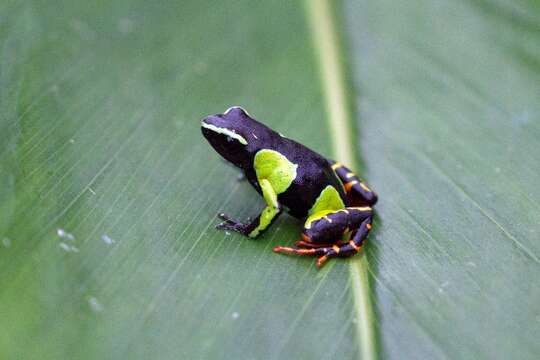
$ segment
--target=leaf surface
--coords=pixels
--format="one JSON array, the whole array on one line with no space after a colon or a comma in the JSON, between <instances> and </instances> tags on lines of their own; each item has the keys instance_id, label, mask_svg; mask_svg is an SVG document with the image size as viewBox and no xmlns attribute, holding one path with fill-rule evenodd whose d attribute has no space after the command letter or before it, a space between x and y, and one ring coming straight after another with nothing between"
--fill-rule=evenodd
<instances>
[{"instance_id":1,"label":"leaf surface","mask_svg":"<svg viewBox=\"0 0 540 360\"><path fill-rule=\"evenodd\" d=\"M215 230L216 214L225 211L239 220L256 214L264 204L247 183L237 181L237 171L226 165L200 135L200 119L209 114L222 112L232 105L241 105L275 129L328 155L332 150L324 111L319 76L303 5L299 3L173 1L162 3L143 1L40 1L32 2L3 2L0 11L2 141L1 152L0 302L3 331L0 337L0 357L11 359L186 358L286 358L351 357L358 353L347 262L333 262L318 272L312 258L283 257L270 251L274 245L288 245L299 238L300 223L284 215L261 239L254 241Z\"/></svg>"},{"instance_id":2,"label":"leaf surface","mask_svg":"<svg viewBox=\"0 0 540 360\"><path fill-rule=\"evenodd\" d=\"M540 165L540 8L535 1L420 1L405 2L383 1L346 1L344 11L357 98L356 103L360 131L358 150L363 153L367 177L379 194L377 229L368 249L383 356L390 358L507 358L534 359L540 354L540 242L540 193L538 185Z\"/></svg>"}]
</instances>

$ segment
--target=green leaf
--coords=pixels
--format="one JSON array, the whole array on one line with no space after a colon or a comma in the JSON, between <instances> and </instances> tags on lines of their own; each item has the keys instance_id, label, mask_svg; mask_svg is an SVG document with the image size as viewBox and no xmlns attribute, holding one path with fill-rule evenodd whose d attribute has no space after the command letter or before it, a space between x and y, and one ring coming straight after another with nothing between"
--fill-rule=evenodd
<instances>
[{"instance_id":1,"label":"green leaf","mask_svg":"<svg viewBox=\"0 0 540 360\"><path fill-rule=\"evenodd\" d=\"M223 211L239 219L254 215L264 204L247 183L237 181L237 171L225 165L200 135L200 118L238 104L279 131L330 156L333 148L324 110L323 92L305 9L302 3L172 1L168 2L114 1L3 2L0 6L1 75L0 79L1 137L0 241L0 312L4 331L0 334L0 357L10 359L186 358L285 358L354 357L360 350L356 334L357 322L371 319L354 311L348 261L332 261L320 271L314 267L314 258L283 257L270 251L274 245L288 245L299 238L300 222L284 215L261 239L254 241L215 230L216 214Z\"/></svg>"},{"instance_id":2,"label":"green leaf","mask_svg":"<svg viewBox=\"0 0 540 360\"><path fill-rule=\"evenodd\" d=\"M183 358L406 358L538 358L540 276L538 161L540 66L540 9L534 1L427 2L345 1L339 17L327 0L299 2L113 1L5 1L0 4L0 315L0 359ZM263 202L248 184L237 181L237 171L224 164L200 135L199 120L208 114L222 111L232 105L243 105L255 116L286 135L358 169L380 195L374 231L363 254L316 269L313 259L272 254L272 246L290 244L299 237L300 222L284 215L258 241L214 230L219 211L241 219L262 210ZM356 117L358 134L351 130Z\"/></svg>"},{"instance_id":3,"label":"green leaf","mask_svg":"<svg viewBox=\"0 0 540 360\"><path fill-rule=\"evenodd\" d=\"M537 1L414 1L400 2L384 1L346 1L344 10L357 97L356 101L361 138L358 149L364 156L367 177L379 194L377 231L368 248L383 356L389 358L514 359L535 359L540 355L540 242L539 138L540 132L540 9Z\"/></svg>"}]
</instances>

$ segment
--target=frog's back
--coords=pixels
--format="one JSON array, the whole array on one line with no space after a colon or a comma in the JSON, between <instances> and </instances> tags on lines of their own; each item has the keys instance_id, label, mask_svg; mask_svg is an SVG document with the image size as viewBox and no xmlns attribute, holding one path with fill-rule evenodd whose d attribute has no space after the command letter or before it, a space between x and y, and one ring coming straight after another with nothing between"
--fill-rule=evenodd
<instances>
[{"instance_id":1,"label":"frog's back","mask_svg":"<svg viewBox=\"0 0 540 360\"><path fill-rule=\"evenodd\" d=\"M280 146L279 152L294 164L298 165L296 172L296 176L287 190L278 196L279 201L288 208L291 215L300 218L306 217L323 190L329 186L331 186L335 188L345 203L345 192L342 184L332 168L330 161L321 155L305 146L287 138L283 138L283 142Z\"/></svg>"}]
</instances>

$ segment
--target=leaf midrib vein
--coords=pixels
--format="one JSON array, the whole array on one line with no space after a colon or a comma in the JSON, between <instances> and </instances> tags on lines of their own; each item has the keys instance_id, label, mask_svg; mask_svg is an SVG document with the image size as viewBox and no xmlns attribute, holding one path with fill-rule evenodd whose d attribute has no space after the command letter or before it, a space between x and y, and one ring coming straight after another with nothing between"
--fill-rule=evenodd
<instances>
[{"instance_id":1,"label":"leaf midrib vein","mask_svg":"<svg viewBox=\"0 0 540 360\"><path fill-rule=\"evenodd\" d=\"M339 60L341 54L338 45L338 37L334 19L333 9L328 0L306 0L306 6L311 26L312 35L316 52L318 57L327 114L333 147L333 152L337 159L342 162L354 167L354 150L351 139L351 117L345 89L344 72ZM363 252L350 259L351 286L355 304L354 308L356 319L356 329L360 355L362 359L377 359L374 325L375 321L370 296L371 292L369 287L368 264L366 256Z\"/></svg>"}]
</instances>

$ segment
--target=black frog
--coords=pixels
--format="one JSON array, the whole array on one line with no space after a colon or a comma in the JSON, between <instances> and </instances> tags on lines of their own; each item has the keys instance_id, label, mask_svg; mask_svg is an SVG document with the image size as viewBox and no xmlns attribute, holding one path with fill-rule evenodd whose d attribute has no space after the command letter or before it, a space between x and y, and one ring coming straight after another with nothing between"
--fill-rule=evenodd
<instances>
[{"instance_id":1,"label":"black frog","mask_svg":"<svg viewBox=\"0 0 540 360\"><path fill-rule=\"evenodd\" d=\"M203 135L217 152L224 158L242 170L250 183L264 198L266 206L254 220L247 223L235 221L225 214L218 215L224 221L217 226L218 229L235 231L253 238L262 233L285 209L296 218L305 219L304 228L300 240L295 243L296 247L276 246L274 252L318 256L317 266L321 266L329 258L350 256L359 252L372 227L373 207L377 201L377 196L371 189L343 164L330 160L301 144L284 136L252 118L242 107L232 107L223 113L210 116L201 121Z\"/></svg>"}]
</instances>

